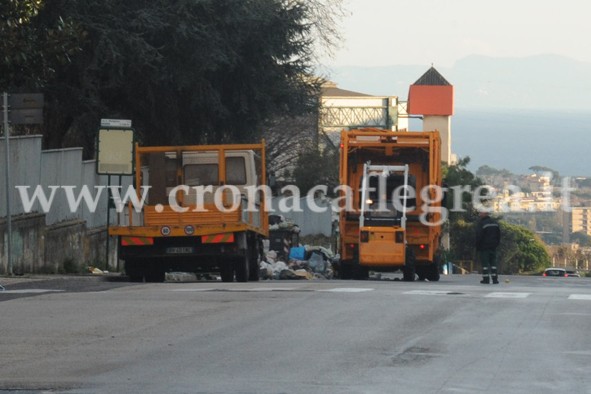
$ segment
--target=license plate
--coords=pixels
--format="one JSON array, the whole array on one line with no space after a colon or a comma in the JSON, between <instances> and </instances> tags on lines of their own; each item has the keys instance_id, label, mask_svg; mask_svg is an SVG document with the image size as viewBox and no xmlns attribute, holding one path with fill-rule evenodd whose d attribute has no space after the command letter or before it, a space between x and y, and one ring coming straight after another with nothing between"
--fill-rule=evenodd
<instances>
[{"instance_id":1,"label":"license plate","mask_svg":"<svg viewBox=\"0 0 591 394\"><path fill-rule=\"evenodd\" d=\"M166 249L166 253L169 254L189 254L193 253L193 248L191 247L169 247Z\"/></svg>"}]
</instances>

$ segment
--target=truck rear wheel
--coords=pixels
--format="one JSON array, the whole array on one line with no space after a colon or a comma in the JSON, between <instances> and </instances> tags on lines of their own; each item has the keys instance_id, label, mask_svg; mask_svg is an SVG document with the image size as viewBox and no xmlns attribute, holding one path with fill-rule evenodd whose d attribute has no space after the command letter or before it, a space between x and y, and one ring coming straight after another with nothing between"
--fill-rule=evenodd
<instances>
[{"instance_id":1,"label":"truck rear wheel","mask_svg":"<svg viewBox=\"0 0 591 394\"><path fill-rule=\"evenodd\" d=\"M428 272L427 274L428 268L429 267L421 266L416 266L415 269L415 271L419 281L424 281L426 278L427 280Z\"/></svg>"},{"instance_id":2,"label":"truck rear wheel","mask_svg":"<svg viewBox=\"0 0 591 394\"><path fill-rule=\"evenodd\" d=\"M239 257L235 260L234 265L235 274L237 282L247 282L249 277L249 273L250 269L249 265L248 252L243 257Z\"/></svg>"},{"instance_id":3,"label":"truck rear wheel","mask_svg":"<svg viewBox=\"0 0 591 394\"><path fill-rule=\"evenodd\" d=\"M439 266L437 262L436 261L434 262L425 268L427 268L426 278L430 281L439 281L440 277Z\"/></svg>"},{"instance_id":4,"label":"truck rear wheel","mask_svg":"<svg viewBox=\"0 0 591 394\"><path fill-rule=\"evenodd\" d=\"M234 278L234 264L233 260L228 259L224 259L219 263L220 269L220 274L222 282L233 282Z\"/></svg>"},{"instance_id":5,"label":"truck rear wheel","mask_svg":"<svg viewBox=\"0 0 591 394\"><path fill-rule=\"evenodd\" d=\"M253 244L249 244L249 253L248 251L249 259L249 274L248 281L259 281L259 273L260 269L259 256L259 239L254 239L252 243Z\"/></svg>"},{"instance_id":6,"label":"truck rear wheel","mask_svg":"<svg viewBox=\"0 0 591 394\"><path fill-rule=\"evenodd\" d=\"M138 260L134 259L126 259L125 262L125 272L131 282L143 282L144 276L143 271L140 266Z\"/></svg>"},{"instance_id":7,"label":"truck rear wheel","mask_svg":"<svg viewBox=\"0 0 591 394\"><path fill-rule=\"evenodd\" d=\"M353 279L358 280L365 280L369 279L369 268L358 265L357 265L353 267Z\"/></svg>"},{"instance_id":8,"label":"truck rear wheel","mask_svg":"<svg viewBox=\"0 0 591 394\"><path fill-rule=\"evenodd\" d=\"M352 271L353 271L352 266L351 264L347 262L341 261L338 268L338 278L344 280L348 280L352 279L353 275Z\"/></svg>"},{"instance_id":9,"label":"truck rear wheel","mask_svg":"<svg viewBox=\"0 0 591 394\"><path fill-rule=\"evenodd\" d=\"M405 265L402 270L403 274L403 280L411 282L415 280L415 257L413 252L411 248L407 247L405 253Z\"/></svg>"},{"instance_id":10,"label":"truck rear wheel","mask_svg":"<svg viewBox=\"0 0 591 394\"><path fill-rule=\"evenodd\" d=\"M160 283L165 281L165 270L163 265L161 261L153 261L148 265L146 270L144 274L146 283L147 282Z\"/></svg>"}]
</instances>

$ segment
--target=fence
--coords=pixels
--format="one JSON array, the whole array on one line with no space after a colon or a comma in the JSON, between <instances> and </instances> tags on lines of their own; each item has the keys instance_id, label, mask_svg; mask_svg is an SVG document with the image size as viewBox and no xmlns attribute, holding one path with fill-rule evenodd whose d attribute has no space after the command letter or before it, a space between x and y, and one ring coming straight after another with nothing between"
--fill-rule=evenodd
<instances>
[{"instance_id":1,"label":"fence","mask_svg":"<svg viewBox=\"0 0 591 394\"><path fill-rule=\"evenodd\" d=\"M42 136L29 136L11 137L10 161L11 165L11 214L15 216L27 213L19 193L15 186L28 186L28 195L32 196L37 186L41 186L48 198L51 194L50 186L72 186L75 197L85 185L93 194L97 192L96 186L107 186L108 177L96 175L96 162L92 160L82 161L82 148L72 148L42 151L41 147ZM64 189L58 189L55 193L51 207L45 216L45 224L49 226L60 222L72 220L80 220L85 221L88 228L104 227L106 223L107 193L104 189L98 200L96 212L90 212L86 204L80 204L79 208L71 213ZM6 181L4 171L0 171L0 188L2 192L0 198L0 217L5 217L7 213L5 191ZM5 146L0 138L0 158L4 164ZM41 212L41 205L37 201L31 208L30 212ZM131 177L124 177L123 182L126 186L131 181Z\"/></svg>"},{"instance_id":2,"label":"fence","mask_svg":"<svg viewBox=\"0 0 591 394\"><path fill-rule=\"evenodd\" d=\"M300 236L321 234L329 237L332 233L333 214L331 207L331 200L323 198L309 201L317 207L311 207L306 198L294 199L290 197L274 197L271 204L274 211L270 213L282 215L287 220L296 224L300 227ZM286 206L291 207L292 203L302 209L280 209Z\"/></svg>"},{"instance_id":3,"label":"fence","mask_svg":"<svg viewBox=\"0 0 591 394\"><path fill-rule=\"evenodd\" d=\"M12 221L12 264L16 273L35 272L56 272L62 270L65 261L77 260L80 264L89 263L105 266L105 250L107 215L107 191L103 190L97 200L96 209L93 213L86 204L82 203L71 212L63 186L72 186L73 195L77 197L83 187L87 187L92 196L98 193L96 186L107 186L108 177L96 175L95 161L83 161L82 156L82 148L73 148L42 151L42 136L19 136L10 138L10 151L11 203L10 210ZM6 176L5 171L0 171L0 273L8 272L7 253L7 223ZM51 198L51 186L59 187L54 193L50 209L45 212L38 200L28 207L16 186L24 186L30 199L39 185L47 197ZM0 163L5 164L5 141L0 137ZM129 184L131 176L123 180L124 186Z\"/></svg>"}]
</instances>

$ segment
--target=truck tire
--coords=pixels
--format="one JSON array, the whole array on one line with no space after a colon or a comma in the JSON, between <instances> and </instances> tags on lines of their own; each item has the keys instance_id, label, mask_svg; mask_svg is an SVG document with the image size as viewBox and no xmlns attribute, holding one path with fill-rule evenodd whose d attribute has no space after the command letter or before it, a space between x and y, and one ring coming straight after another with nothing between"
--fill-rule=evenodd
<instances>
[{"instance_id":1,"label":"truck tire","mask_svg":"<svg viewBox=\"0 0 591 394\"><path fill-rule=\"evenodd\" d=\"M144 274L146 282L157 283L164 282L165 278L165 270L163 265L161 261L153 261L148 265L146 270Z\"/></svg>"},{"instance_id":2,"label":"truck tire","mask_svg":"<svg viewBox=\"0 0 591 394\"><path fill-rule=\"evenodd\" d=\"M139 264L138 260L134 259L126 259L125 262L125 272L130 282L143 282L144 278L144 274L142 269Z\"/></svg>"},{"instance_id":3,"label":"truck tire","mask_svg":"<svg viewBox=\"0 0 591 394\"><path fill-rule=\"evenodd\" d=\"M249 264L248 253L245 253L245 256L237 258L234 263L234 267L236 279L237 282L248 282L250 268Z\"/></svg>"},{"instance_id":4,"label":"truck tire","mask_svg":"<svg viewBox=\"0 0 591 394\"><path fill-rule=\"evenodd\" d=\"M338 268L338 278L344 280L349 280L353 278L353 268L351 264L343 261L341 261Z\"/></svg>"},{"instance_id":5,"label":"truck tire","mask_svg":"<svg viewBox=\"0 0 591 394\"><path fill-rule=\"evenodd\" d=\"M255 239L249 246L249 274L248 281L259 281L260 268L259 255L259 240Z\"/></svg>"},{"instance_id":6,"label":"truck tire","mask_svg":"<svg viewBox=\"0 0 591 394\"><path fill-rule=\"evenodd\" d=\"M440 277L439 266L437 263L438 262L434 262L428 266L427 269L427 273L426 278L430 281L439 281Z\"/></svg>"},{"instance_id":7,"label":"truck tire","mask_svg":"<svg viewBox=\"0 0 591 394\"><path fill-rule=\"evenodd\" d=\"M403 280L409 282L415 281L415 257L413 252L411 248L407 247L405 254L405 265L402 270L403 274Z\"/></svg>"},{"instance_id":8,"label":"truck tire","mask_svg":"<svg viewBox=\"0 0 591 394\"><path fill-rule=\"evenodd\" d=\"M415 271L419 281L423 281L427 279L428 273L428 267L421 265L423 266L415 266Z\"/></svg>"},{"instance_id":9,"label":"truck tire","mask_svg":"<svg viewBox=\"0 0 591 394\"><path fill-rule=\"evenodd\" d=\"M220 274L222 282L233 282L234 278L234 270L233 261L231 260L225 260L220 263Z\"/></svg>"},{"instance_id":10,"label":"truck tire","mask_svg":"<svg viewBox=\"0 0 591 394\"><path fill-rule=\"evenodd\" d=\"M353 267L353 279L358 280L368 280L369 278L369 270L367 267L359 266L361 265L357 265Z\"/></svg>"}]
</instances>

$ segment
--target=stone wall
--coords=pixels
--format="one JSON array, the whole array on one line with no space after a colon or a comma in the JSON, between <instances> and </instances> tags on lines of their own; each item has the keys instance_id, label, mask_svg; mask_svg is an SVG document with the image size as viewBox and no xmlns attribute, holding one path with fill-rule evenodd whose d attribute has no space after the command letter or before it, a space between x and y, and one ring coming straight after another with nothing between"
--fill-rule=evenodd
<instances>
[{"instance_id":1,"label":"stone wall","mask_svg":"<svg viewBox=\"0 0 591 394\"><path fill-rule=\"evenodd\" d=\"M85 271L88 266L92 266L113 271L117 270L118 266L114 264L107 266L105 262L106 246L106 232L104 227L91 230L87 229L84 221L76 220L63 222L50 226L45 226L45 214L29 214L12 217L12 272L17 275L32 273L73 273ZM0 275L9 273L8 267L7 244L8 240L7 227L5 218L0 218ZM112 262L116 261L116 240L110 239L109 260Z\"/></svg>"},{"instance_id":2,"label":"stone wall","mask_svg":"<svg viewBox=\"0 0 591 394\"><path fill-rule=\"evenodd\" d=\"M17 274L28 272L39 272L43 266L44 256L44 239L45 215L39 214L27 214L13 217L11 223L12 248L11 248L13 272ZM8 273L7 249L8 239L6 218L0 218L0 273Z\"/></svg>"}]
</instances>

